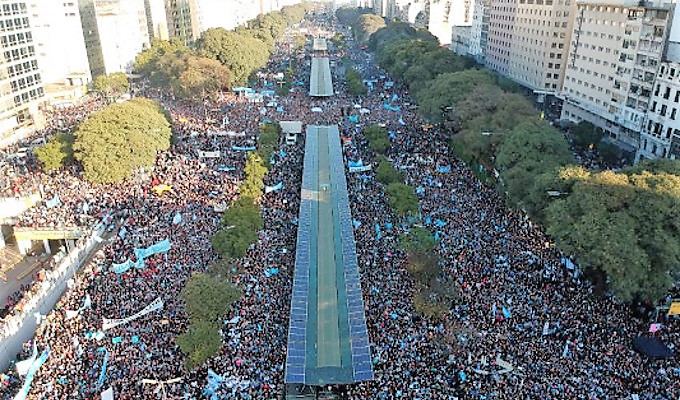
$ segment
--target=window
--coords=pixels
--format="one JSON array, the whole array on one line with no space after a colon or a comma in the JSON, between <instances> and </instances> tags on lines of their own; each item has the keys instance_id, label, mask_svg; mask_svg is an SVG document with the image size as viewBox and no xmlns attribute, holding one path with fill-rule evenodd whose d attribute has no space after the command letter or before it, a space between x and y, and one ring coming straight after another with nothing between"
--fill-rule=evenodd
<instances>
[{"instance_id":1,"label":"window","mask_svg":"<svg viewBox=\"0 0 680 400\"><path fill-rule=\"evenodd\" d=\"M671 115L670 113L670 118L671 120L675 120L676 116L677 109L676 108L672 108Z\"/></svg>"}]
</instances>

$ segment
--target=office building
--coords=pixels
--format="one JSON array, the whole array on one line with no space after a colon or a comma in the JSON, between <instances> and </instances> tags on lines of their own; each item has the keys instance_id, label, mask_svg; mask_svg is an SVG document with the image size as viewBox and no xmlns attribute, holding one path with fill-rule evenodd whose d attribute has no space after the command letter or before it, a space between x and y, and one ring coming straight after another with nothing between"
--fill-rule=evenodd
<instances>
[{"instance_id":1,"label":"office building","mask_svg":"<svg viewBox=\"0 0 680 400\"><path fill-rule=\"evenodd\" d=\"M166 8L165 0L144 0L145 12L147 23L148 34L150 39L169 40L170 36Z\"/></svg>"},{"instance_id":2,"label":"office building","mask_svg":"<svg viewBox=\"0 0 680 400\"><path fill-rule=\"evenodd\" d=\"M201 34L200 12L197 0L166 0L166 7L167 19L169 26L169 34L171 38L178 38L184 43L188 45L194 42ZM226 7L224 3L219 14L220 18L225 18L232 10Z\"/></svg>"},{"instance_id":3,"label":"office building","mask_svg":"<svg viewBox=\"0 0 680 400\"><path fill-rule=\"evenodd\" d=\"M47 102L70 102L83 96L87 91L86 86L91 80L78 4L72 1L62 2L32 0L27 3L38 64L40 70Z\"/></svg>"},{"instance_id":4,"label":"office building","mask_svg":"<svg viewBox=\"0 0 680 400\"><path fill-rule=\"evenodd\" d=\"M93 78L105 74L110 74L114 72L131 72L136 55L149 45L150 41L144 1L138 0L79 0L81 20L90 69Z\"/></svg>"},{"instance_id":5,"label":"office building","mask_svg":"<svg viewBox=\"0 0 680 400\"><path fill-rule=\"evenodd\" d=\"M42 79L38 63L27 4L23 1L0 0L0 46L2 50L0 61L0 140L31 128L39 117L38 103L44 94Z\"/></svg>"},{"instance_id":6,"label":"office building","mask_svg":"<svg viewBox=\"0 0 680 400\"><path fill-rule=\"evenodd\" d=\"M615 2L579 2L574 25L563 92L564 100L562 118L578 121L586 120L601 128L619 143L624 150L635 152L641 144L647 157L651 154L664 155L658 142L671 140L665 137L672 124L669 120L674 109L668 101L675 99L675 90L670 88L675 82L675 69L669 64L660 72L665 47L673 4L665 2L646 2L624 0ZM646 140L640 141L642 128ZM658 74L659 82L655 85Z\"/></svg>"},{"instance_id":7,"label":"office building","mask_svg":"<svg viewBox=\"0 0 680 400\"><path fill-rule=\"evenodd\" d=\"M487 67L505 76L534 91L540 100L544 95L554 95L560 92L564 76L574 14L576 9L575 0L491 0L489 7L488 35L486 48L485 61Z\"/></svg>"}]
</instances>

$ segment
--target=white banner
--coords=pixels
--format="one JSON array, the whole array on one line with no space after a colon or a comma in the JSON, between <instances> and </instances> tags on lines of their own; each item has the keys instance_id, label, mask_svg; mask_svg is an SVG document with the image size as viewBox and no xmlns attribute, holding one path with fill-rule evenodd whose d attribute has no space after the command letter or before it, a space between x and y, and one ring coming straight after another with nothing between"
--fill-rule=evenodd
<instances>
[{"instance_id":1,"label":"white banner","mask_svg":"<svg viewBox=\"0 0 680 400\"><path fill-rule=\"evenodd\" d=\"M38 354L37 346L34 340L33 347L33 353L31 357L25 360L16 363L15 366L17 372L21 377L27 374L29 369L33 363L36 359Z\"/></svg>"},{"instance_id":2,"label":"white banner","mask_svg":"<svg viewBox=\"0 0 680 400\"><path fill-rule=\"evenodd\" d=\"M363 172L372 170L372 166L370 165L364 165L366 166L349 167L349 172Z\"/></svg>"},{"instance_id":3,"label":"white banner","mask_svg":"<svg viewBox=\"0 0 680 400\"><path fill-rule=\"evenodd\" d=\"M159 297L139 312L129 317L121 319L108 319L104 318L103 321L102 332L115 327L126 324L145 315L163 308L164 304L161 298Z\"/></svg>"},{"instance_id":4,"label":"white banner","mask_svg":"<svg viewBox=\"0 0 680 400\"><path fill-rule=\"evenodd\" d=\"M110 387L101 393L101 400L114 400L114 393L112 388Z\"/></svg>"},{"instance_id":5,"label":"white banner","mask_svg":"<svg viewBox=\"0 0 680 400\"><path fill-rule=\"evenodd\" d=\"M198 153L198 157L201 158L219 158L220 156L220 151L200 151L199 149Z\"/></svg>"},{"instance_id":6,"label":"white banner","mask_svg":"<svg viewBox=\"0 0 680 400\"><path fill-rule=\"evenodd\" d=\"M214 213L215 212L222 212L226 211L227 207L227 205L223 203L219 204L217 204L213 206Z\"/></svg>"}]
</instances>

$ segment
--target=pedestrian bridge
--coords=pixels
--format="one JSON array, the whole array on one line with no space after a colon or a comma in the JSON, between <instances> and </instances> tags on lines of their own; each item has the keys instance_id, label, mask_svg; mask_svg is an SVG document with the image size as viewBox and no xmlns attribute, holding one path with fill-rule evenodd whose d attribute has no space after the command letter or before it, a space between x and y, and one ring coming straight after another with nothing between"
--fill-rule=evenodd
<instances>
[{"instance_id":1,"label":"pedestrian bridge","mask_svg":"<svg viewBox=\"0 0 680 400\"><path fill-rule=\"evenodd\" d=\"M326 97L334 95L330 65L330 61L328 57L313 57L312 59L310 81L309 95L315 97Z\"/></svg>"},{"instance_id":2,"label":"pedestrian bridge","mask_svg":"<svg viewBox=\"0 0 680 400\"><path fill-rule=\"evenodd\" d=\"M285 378L286 384L321 386L329 384L348 384L373 379L369 342L364 311L352 221L338 126L315 126L307 125L304 164L298 227L295 265L288 336Z\"/></svg>"}]
</instances>

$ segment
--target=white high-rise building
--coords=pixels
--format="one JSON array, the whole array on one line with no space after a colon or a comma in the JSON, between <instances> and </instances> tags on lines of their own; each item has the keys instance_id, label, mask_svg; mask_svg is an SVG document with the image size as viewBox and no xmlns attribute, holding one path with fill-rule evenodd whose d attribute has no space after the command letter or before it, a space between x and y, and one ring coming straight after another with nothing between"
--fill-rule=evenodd
<instances>
[{"instance_id":1,"label":"white high-rise building","mask_svg":"<svg viewBox=\"0 0 680 400\"><path fill-rule=\"evenodd\" d=\"M640 146L645 147L645 138L641 141L641 134L647 137L647 150L643 150L643 157L651 154L664 155L659 142L667 134L673 107L667 102L675 100L675 89L670 88L676 80L670 72L675 69L668 65L662 73L661 69L674 4L663 1L642 2L629 0L579 2L575 19L569 55L562 94L564 98L562 117L577 121L586 120L601 128L625 149L634 152Z\"/></svg>"},{"instance_id":2,"label":"white high-rise building","mask_svg":"<svg viewBox=\"0 0 680 400\"><path fill-rule=\"evenodd\" d=\"M82 24L91 72L93 77L114 72L131 72L136 55L150 44L149 33L144 2L140 0L79 0Z\"/></svg>"},{"instance_id":3,"label":"white high-rise building","mask_svg":"<svg viewBox=\"0 0 680 400\"><path fill-rule=\"evenodd\" d=\"M169 40L169 27L166 9L166 4L165 0L144 0L148 31L150 39Z\"/></svg>"},{"instance_id":4,"label":"white high-rise building","mask_svg":"<svg viewBox=\"0 0 680 400\"><path fill-rule=\"evenodd\" d=\"M78 5L77 3L56 1L32 0L28 3L28 11L31 16L31 26L38 64L41 70L42 80L45 84L53 84L71 86L83 86L90 82L91 78Z\"/></svg>"},{"instance_id":5,"label":"white high-rise building","mask_svg":"<svg viewBox=\"0 0 680 400\"><path fill-rule=\"evenodd\" d=\"M256 17L260 11L260 5L259 1L247 0L200 0L201 21L203 30L211 28L220 27L231 30L238 26L243 25L248 21ZM229 13L224 11L229 9Z\"/></svg>"},{"instance_id":6,"label":"white high-rise building","mask_svg":"<svg viewBox=\"0 0 680 400\"><path fill-rule=\"evenodd\" d=\"M41 74L39 69L30 21L30 15L25 1L11 0L0 0L0 75L0 139L4 139L22 131L30 129L34 124L39 115L38 108L38 103L44 94Z\"/></svg>"}]
</instances>

